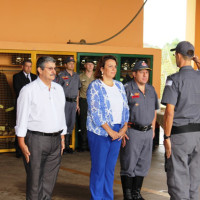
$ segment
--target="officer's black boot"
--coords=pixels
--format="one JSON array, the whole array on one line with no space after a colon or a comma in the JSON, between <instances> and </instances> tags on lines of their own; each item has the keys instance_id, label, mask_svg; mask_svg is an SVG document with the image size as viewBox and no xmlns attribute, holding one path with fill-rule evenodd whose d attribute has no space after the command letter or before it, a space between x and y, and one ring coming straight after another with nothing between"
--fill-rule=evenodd
<instances>
[{"instance_id":1,"label":"officer's black boot","mask_svg":"<svg viewBox=\"0 0 200 200\"><path fill-rule=\"evenodd\" d=\"M121 176L121 180L123 192L124 200L133 200L131 191L132 189L132 177L125 176Z\"/></svg>"},{"instance_id":2,"label":"officer's black boot","mask_svg":"<svg viewBox=\"0 0 200 200\"><path fill-rule=\"evenodd\" d=\"M71 153L73 153L73 148L72 150L69 146L70 144L70 140L71 134L66 134L65 137L65 145L64 154L69 153L73 154Z\"/></svg>"},{"instance_id":3,"label":"officer's black boot","mask_svg":"<svg viewBox=\"0 0 200 200\"><path fill-rule=\"evenodd\" d=\"M132 196L133 200L136 200L138 196L137 193L136 180L136 179L134 176L132 179Z\"/></svg>"},{"instance_id":4,"label":"officer's black boot","mask_svg":"<svg viewBox=\"0 0 200 200\"><path fill-rule=\"evenodd\" d=\"M132 196L133 200L145 200L142 196L140 192L142 187L144 177L140 176L135 176L137 177L132 178Z\"/></svg>"}]
</instances>

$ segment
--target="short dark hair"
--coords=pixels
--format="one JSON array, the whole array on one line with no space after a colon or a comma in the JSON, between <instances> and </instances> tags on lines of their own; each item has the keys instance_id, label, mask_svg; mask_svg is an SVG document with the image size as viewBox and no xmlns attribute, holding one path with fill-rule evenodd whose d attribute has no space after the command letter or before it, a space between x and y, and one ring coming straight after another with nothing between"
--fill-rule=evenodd
<instances>
[{"instance_id":1,"label":"short dark hair","mask_svg":"<svg viewBox=\"0 0 200 200\"><path fill-rule=\"evenodd\" d=\"M47 56L42 56L44 57L40 57L37 61L36 66L38 69L40 67L43 71L45 67L44 65L45 63L50 62L56 63L56 61L53 57Z\"/></svg>"},{"instance_id":2,"label":"short dark hair","mask_svg":"<svg viewBox=\"0 0 200 200\"><path fill-rule=\"evenodd\" d=\"M25 64L26 63L31 63L32 65L32 61L30 60L24 60L22 63L23 67Z\"/></svg>"},{"instance_id":3,"label":"short dark hair","mask_svg":"<svg viewBox=\"0 0 200 200\"><path fill-rule=\"evenodd\" d=\"M111 55L105 55L101 57L98 62L97 65L94 76L95 79L102 79L102 74L100 69L105 67L105 62L110 59L115 61L117 65L117 60L115 56Z\"/></svg>"},{"instance_id":4,"label":"short dark hair","mask_svg":"<svg viewBox=\"0 0 200 200\"><path fill-rule=\"evenodd\" d=\"M187 53L188 56L187 56L180 54L182 55L184 60L189 60L190 62L193 58L194 52L193 50L188 50Z\"/></svg>"}]
</instances>

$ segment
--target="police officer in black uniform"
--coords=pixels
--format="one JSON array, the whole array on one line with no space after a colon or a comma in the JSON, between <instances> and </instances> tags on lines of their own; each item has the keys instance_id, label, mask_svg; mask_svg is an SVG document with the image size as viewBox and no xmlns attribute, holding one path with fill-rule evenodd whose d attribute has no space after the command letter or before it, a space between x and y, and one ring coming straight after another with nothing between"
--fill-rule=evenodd
<instances>
[{"instance_id":1,"label":"police officer in black uniform","mask_svg":"<svg viewBox=\"0 0 200 200\"><path fill-rule=\"evenodd\" d=\"M157 96L154 87L148 84L149 76L149 71L151 70L148 66L144 61L138 61L135 65L133 69L133 75L134 79L126 84L125 87L126 92L129 106L130 110L129 127L127 132L127 136L128 140L126 141L125 136L122 141L122 146L120 154L121 172L120 172L124 197L124 200L141 200L145 199L141 196L140 192L142 185L144 176L146 176L150 167L152 155L152 143L154 135L155 126L156 118L156 111L159 107Z\"/></svg>"},{"instance_id":2,"label":"police officer in black uniform","mask_svg":"<svg viewBox=\"0 0 200 200\"><path fill-rule=\"evenodd\" d=\"M66 135L65 136L65 148L64 153L73 153L73 151L69 146L70 142L70 138L72 134L73 129L75 124L76 115L76 111L79 111L79 104L78 99L79 101L78 93L79 95L79 89L81 86L79 76L75 71L74 73L75 62L74 58L71 56L70 56L66 58L63 63L64 63L65 70L59 73L58 76L58 83L63 87L66 99L65 112L66 121L67 129L68 130Z\"/></svg>"},{"instance_id":3,"label":"police officer in black uniform","mask_svg":"<svg viewBox=\"0 0 200 200\"><path fill-rule=\"evenodd\" d=\"M199 65L197 57L194 57L194 46L187 41L182 41L173 49L170 50L175 51L176 65L180 68L178 72L167 77L166 83L161 103L167 106L166 107L164 118L164 143L167 160L166 164L167 176L168 191L172 200L199 200L200 172L200 72L193 69L191 65L191 61L194 60L198 66Z\"/></svg>"}]
</instances>

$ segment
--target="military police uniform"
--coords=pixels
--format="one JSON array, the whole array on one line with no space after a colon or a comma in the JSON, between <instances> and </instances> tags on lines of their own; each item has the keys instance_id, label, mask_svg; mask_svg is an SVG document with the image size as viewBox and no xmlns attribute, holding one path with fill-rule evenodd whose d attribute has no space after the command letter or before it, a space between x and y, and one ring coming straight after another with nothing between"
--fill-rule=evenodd
<instances>
[{"instance_id":1,"label":"military police uniform","mask_svg":"<svg viewBox=\"0 0 200 200\"><path fill-rule=\"evenodd\" d=\"M148 84L145 85L145 94L140 90L135 80L133 80L125 84L125 88L127 96L130 112L129 123L129 127L127 131L127 135L130 139L126 141L126 146L120 150L120 156L121 170L120 174L122 179L122 185L128 186L127 187L125 192L125 187L123 188L125 200L134 199L143 199L140 195L140 190L142 186L143 177L146 176L150 167L152 155L152 145L153 137L152 122L155 116L155 110L159 109L159 105L156 93L154 87ZM130 195L125 193L131 188L133 197L129 197ZM135 191L138 191L138 197L137 195ZM139 66L141 66L141 62L139 62Z\"/></svg>"},{"instance_id":2,"label":"military police uniform","mask_svg":"<svg viewBox=\"0 0 200 200\"><path fill-rule=\"evenodd\" d=\"M72 76L70 76L72 75L65 70L58 74L58 82L63 88L65 95L66 101L65 108L66 126L67 124L68 133L66 136L65 143L66 141L66 148L68 148L69 144L69 138L68 138L72 133L75 123L76 116L77 98L79 89L81 85L80 81L79 76L76 72L73 72Z\"/></svg>"},{"instance_id":3,"label":"military police uniform","mask_svg":"<svg viewBox=\"0 0 200 200\"><path fill-rule=\"evenodd\" d=\"M68 133L71 135L74 127L76 114L76 110L77 102L76 102L78 94L79 89L81 85L80 86L80 82L79 75L75 72L74 71L72 77L66 70L61 72L60 71L59 76L60 77L59 84L63 87L66 99L65 112L66 118L66 122L68 129Z\"/></svg>"},{"instance_id":4,"label":"military police uniform","mask_svg":"<svg viewBox=\"0 0 200 200\"><path fill-rule=\"evenodd\" d=\"M162 99L162 104L170 104L175 105L174 117L172 130L171 135L171 146L172 150L171 157L168 159L166 164L167 174L168 191L172 198L171 199L178 200L180 196L187 197L182 199L199 199L198 195L198 191L200 178L200 72L196 72L191 66L183 66L178 73L172 75L167 78L166 84ZM188 193L191 188L191 194Z\"/></svg>"},{"instance_id":5,"label":"military police uniform","mask_svg":"<svg viewBox=\"0 0 200 200\"><path fill-rule=\"evenodd\" d=\"M87 135L86 123L87 119L87 114L88 106L86 96L87 89L89 85L94 79L94 75L92 74L93 75L89 78L84 71L81 75L80 73L80 83L81 81L80 96L79 102L80 110L80 125L81 129L80 138L80 145L79 143L80 150L84 151L85 150L88 148Z\"/></svg>"},{"instance_id":6,"label":"military police uniform","mask_svg":"<svg viewBox=\"0 0 200 200\"><path fill-rule=\"evenodd\" d=\"M171 140L171 156L167 160L166 164L167 176L168 191L171 197L171 200L199 200L200 170L200 72L193 69L192 66L182 66L178 72L172 75L167 77L166 85L164 91L161 103L165 105L170 104L175 106L174 110L174 114L173 125L171 131L171 138L166 138ZM176 52L181 54L187 56L188 48L194 51L194 47L188 42L184 41L179 43L176 48L171 50L176 50Z\"/></svg>"},{"instance_id":7,"label":"military police uniform","mask_svg":"<svg viewBox=\"0 0 200 200\"><path fill-rule=\"evenodd\" d=\"M129 106L130 110L129 124L130 128L128 128L127 134L129 138L124 148L121 148L121 154L120 158L121 164L121 175L127 175L131 177L140 176L146 176L148 171L150 167L152 150L152 145L153 131L151 127L152 122L155 114L155 110L159 109L158 98L157 100L157 95L152 85L146 84L145 95L140 91L135 81L133 80L125 85L126 92Z\"/></svg>"},{"instance_id":8,"label":"military police uniform","mask_svg":"<svg viewBox=\"0 0 200 200\"><path fill-rule=\"evenodd\" d=\"M200 171L200 72L193 69L192 66L181 66L179 72L167 77L166 85L164 91L161 103L165 105L168 104L174 105L174 114L173 125L171 131L171 138L168 137L164 139L171 139L171 154L166 163L167 177L168 191L172 200L199 200ZM191 58L192 60L193 55L189 54L189 50L194 52L194 48L193 45L186 41L184 41L179 43L175 49L170 50L180 54Z\"/></svg>"}]
</instances>

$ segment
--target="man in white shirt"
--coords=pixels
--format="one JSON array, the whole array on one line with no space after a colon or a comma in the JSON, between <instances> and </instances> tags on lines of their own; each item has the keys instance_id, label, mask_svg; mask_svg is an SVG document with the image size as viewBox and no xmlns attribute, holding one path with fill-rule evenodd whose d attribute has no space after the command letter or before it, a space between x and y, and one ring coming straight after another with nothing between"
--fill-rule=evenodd
<instances>
[{"instance_id":1,"label":"man in white shirt","mask_svg":"<svg viewBox=\"0 0 200 200\"><path fill-rule=\"evenodd\" d=\"M17 121L15 129L19 144L23 154L25 167L27 175L27 179L26 200L36 200L41 199L50 200L57 176L61 160L61 156L65 147L64 139L64 135L67 131L65 120L65 115L64 111L65 105L65 99L64 92L61 86L53 82L56 73L55 68L55 60L51 57L46 56L38 59L37 64L37 70L39 74L37 80L23 87L18 98L17 105Z\"/></svg>"}]
</instances>

